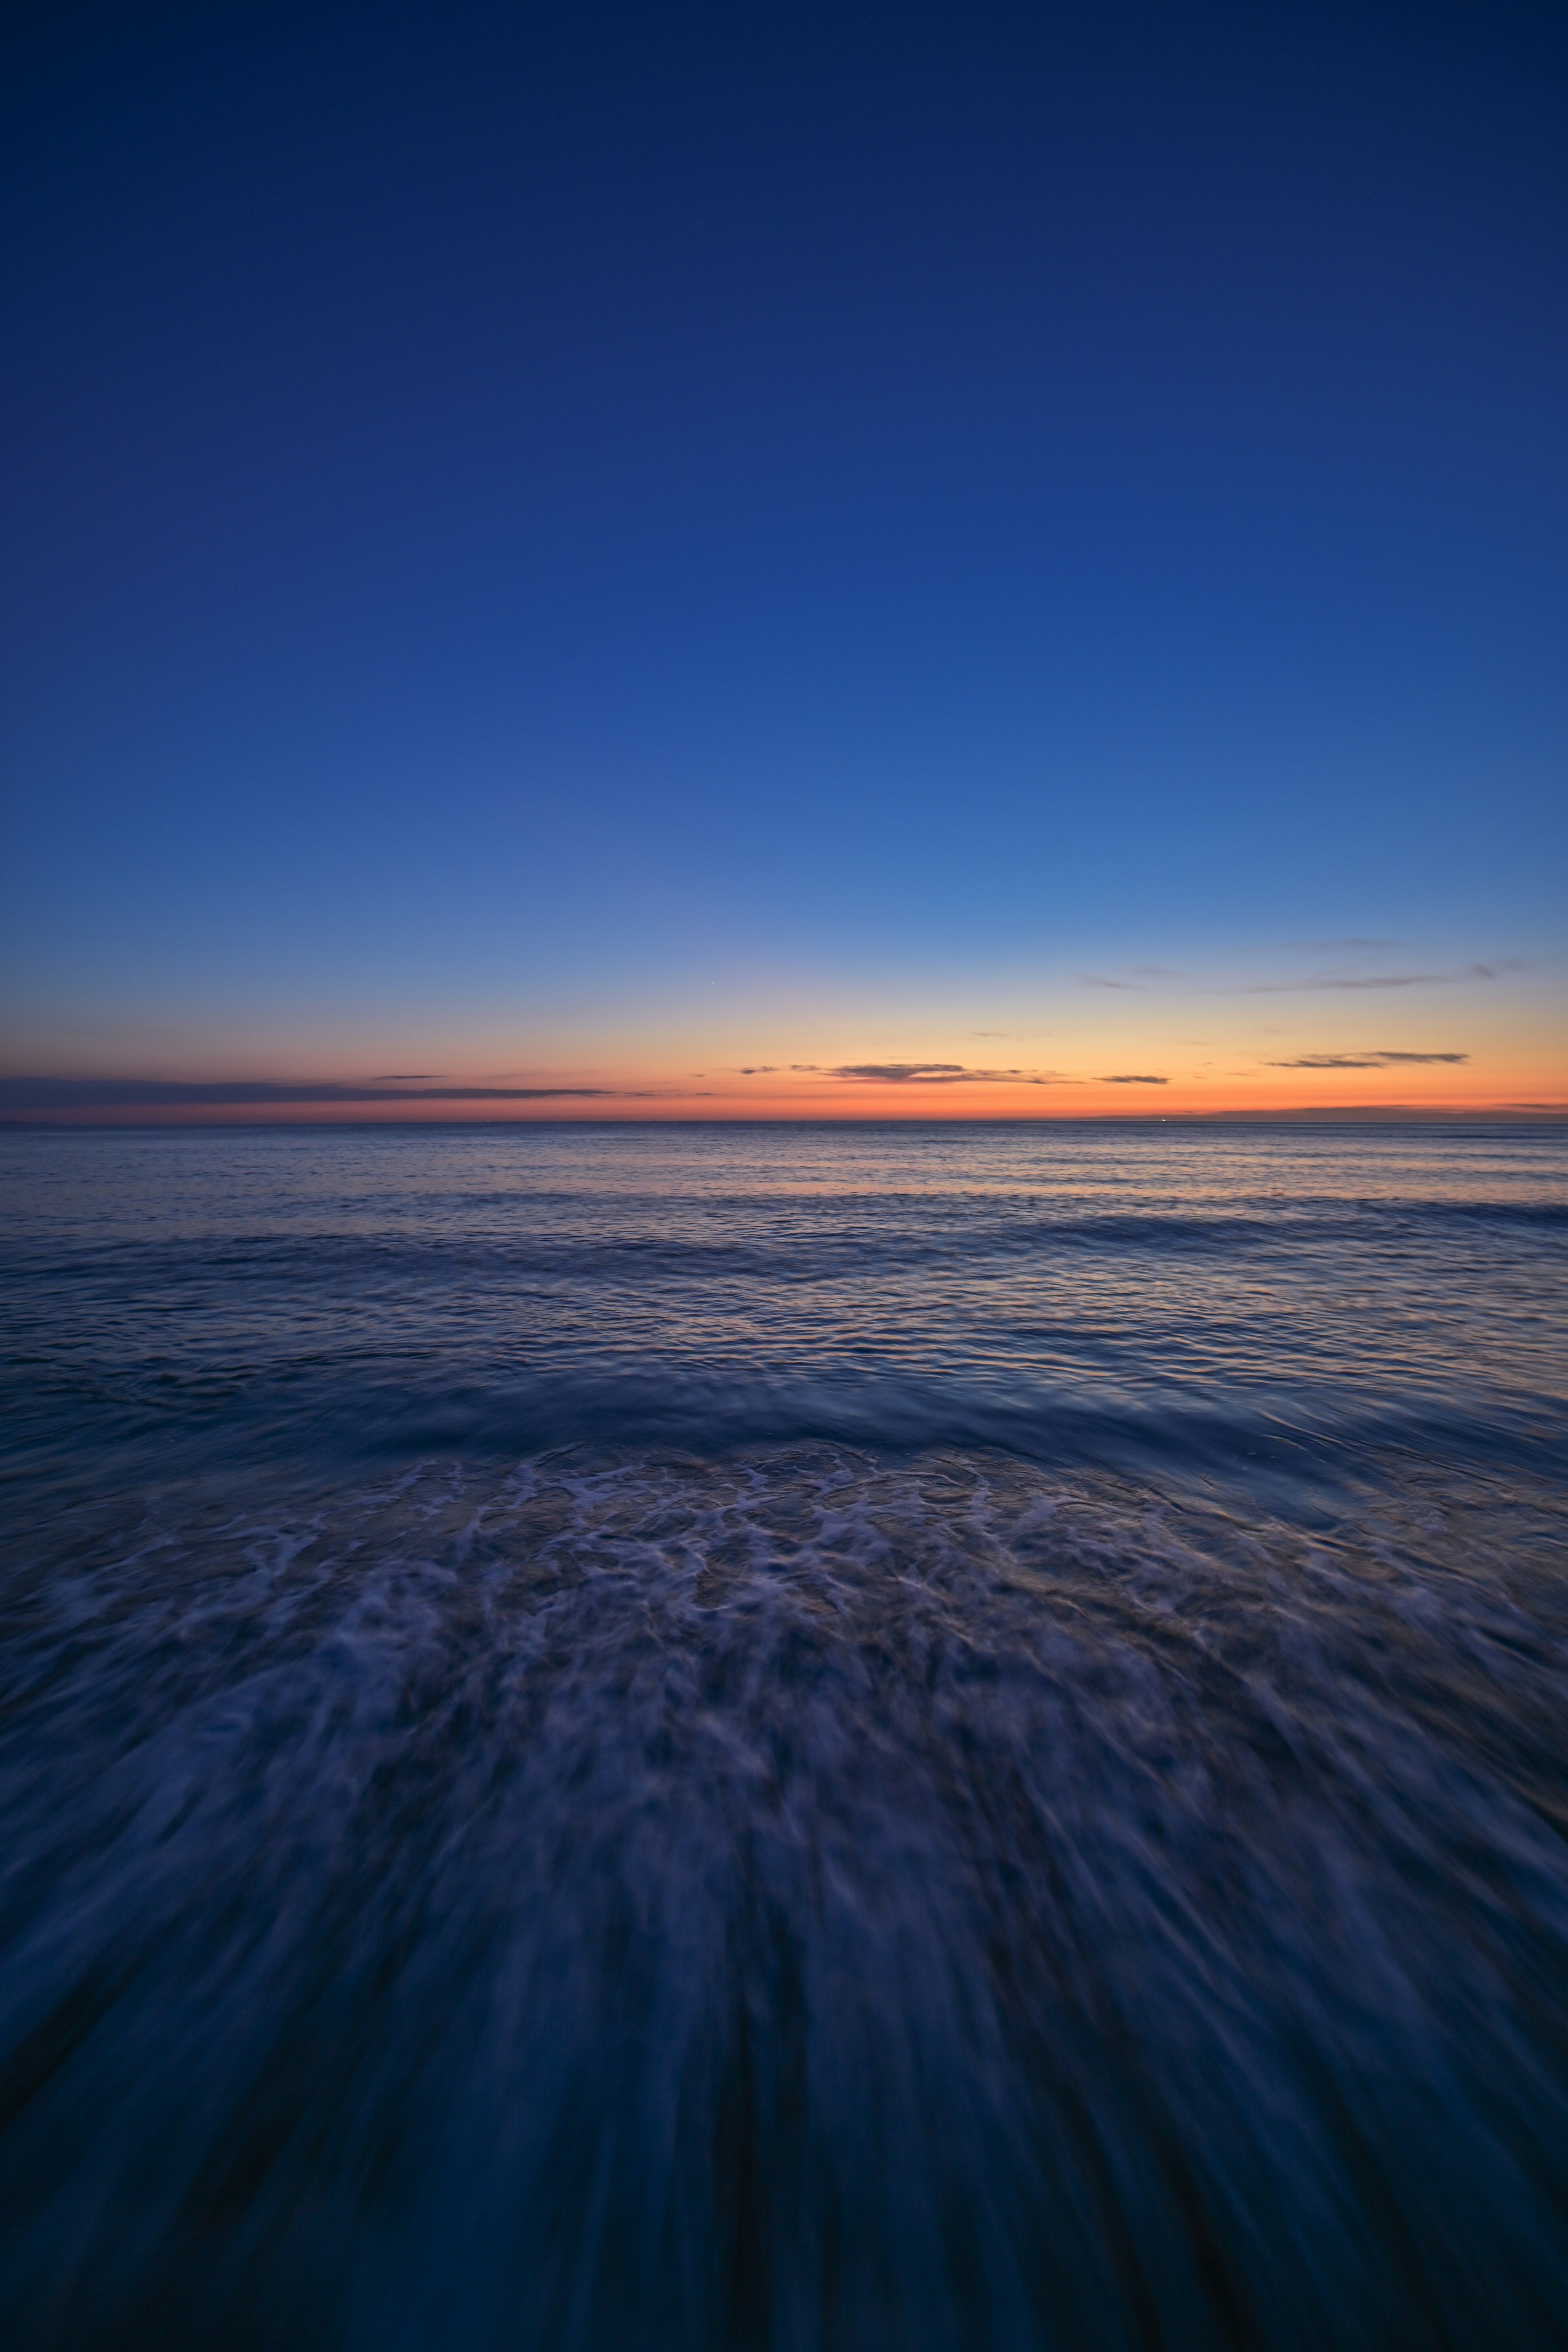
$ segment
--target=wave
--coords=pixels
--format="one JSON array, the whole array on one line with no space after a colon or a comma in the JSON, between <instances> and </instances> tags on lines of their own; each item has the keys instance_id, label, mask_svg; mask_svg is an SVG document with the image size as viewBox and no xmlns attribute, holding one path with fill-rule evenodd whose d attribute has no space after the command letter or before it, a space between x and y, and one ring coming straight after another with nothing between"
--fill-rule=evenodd
<instances>
[{"instance_id":1,"label":"wave","mask_svg":"<svg viewBox=\"0 0 1568 2352\"><path fill-rule=\"evenodd\" d=\"M1563 1797L1568 1666L1552 1498L1426 1475L1315 1537L1128 1483L950 1447L892 1459L827 1444L730 1454L575 1449L485 1475L432 1465L358 1489L165 1491L138 1528L79 1513L58 1559L34 1530L11 1577L0 1792L9 1828L0 2051L0 2203L20 2334L56 2346L531 2347L531 2352L814 2352L879 2343L925 2347L1546 2347L1568 2319L1568 1882Z\"/></svg>"},{"instance_id":2,"label":"wave","mask_svg":"<svg viewBox=\"0 0 1568 2352\"><path fill-rule=\"evenodd\" d=\"M1095 1379L1066 1368L1023 1381L1005 1361L986 1373L845 1361L836 1372L785 1366L769 1373L739 1362L653 1363L637 1371L608 1348L601 1369L551 1366L547 1349L527 1368L475 1380L458 1369L396 1362L395 1350L322 1351L268 1367L156 1360L114 1376L100 1367L21 1366L3 1471L22 1511L47 1510L79 1494L143 1490L162 1478L205 1472L252 1476L262 1465L286 1460L318 1474L442 1455L482 1471L520 1453L580 1445L675 1445L703 1458L783 1443L835 1443L885 1453L948 1444L989 1448L1047 1468L1110 1468L1201 1491L1222 1486L1290 1516L1314 1516L1348 1483L1368 1487L1415 1459L1551 1476L1568 1450L1568 1413L1560 1394L1519 1385L1508 1395L1466 1396L1445 1380L1409 1375L1401 1391L1280 1380L1257 1384L1125 1381L1112 1359Z\"/></svg>"},{"instance_id":3,"label":"wave","mask_svg":"<svg viewBox=\"0 0 1568 2352\"><path fill-rule=\"evenodd\" d=\"M1321 1247L1375 1249L1386 1239L1450 1226L1552 1234L1568 1225L1568 1205L1553 1201L1355 1200L1334 1205L1299 1202L1264 1213L1162 1212L1031 1215L1016 1201L910 1194L907 1223L899 1219L897 1195L858 1221L837 1197L821 1203L818 1216L795 1198L710 1202L696 1214L660 1195L616 1202L617 1212L647 1218L643 1231L602 1234L548 1230L547 1216L583 1206L531 1192L465 1202L462 1228L444 1233L439 1214L410 1218L408 1230L257 1233L227 1240L133 1242L118 1234L39 1259L13 1253L6 1265L10 1283L80 1284L99 1276L178 1292L271 1280L332 1280L352 1292L374 1279L435 1280L460 1274L577 1279L764 1277L784 1285L838 1280L846 1272L907 1271L1033 1258L1049 1250L1289 1256ZM485 1232L480 1210L497 1214L496 1229Z\"/></svg>"}]
</instances>

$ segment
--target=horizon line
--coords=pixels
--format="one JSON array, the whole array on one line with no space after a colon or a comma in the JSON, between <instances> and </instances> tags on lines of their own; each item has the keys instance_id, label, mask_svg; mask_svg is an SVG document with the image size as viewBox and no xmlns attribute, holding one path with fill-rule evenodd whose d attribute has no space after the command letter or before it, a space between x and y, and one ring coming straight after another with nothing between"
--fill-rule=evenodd
<instances>
[{"instance_id":1,"label":"horizon line","mask_svg":"<svg viewBox=\"0 0 1568 2352\"><path fill-rule=\"evenodd\" d=\"M475 1129L518 1130L543 1127L562 1128L650 1126L816 1127L878 1126L889 1128L985 1126L1326 1125L1501 1123L1542 1126L1568 1124L1567 1102L1558 1106L1482 1105L1444 1108L1394 1104L1325 1105L1207 1110L1067 1112L1034 1110L958 1113L890 1113L640 1112L609 1115L426 1117L414 1118L268 1115L159 1117L148 1110L117 1118L111 1108L67 1108L52 1112L0 1112L0 1129L32 1131L68 1129L85 1131L289 1129L354 1130ZM574 1090L549 1090L554 1098Z\"/></svg>"}]
</instances>

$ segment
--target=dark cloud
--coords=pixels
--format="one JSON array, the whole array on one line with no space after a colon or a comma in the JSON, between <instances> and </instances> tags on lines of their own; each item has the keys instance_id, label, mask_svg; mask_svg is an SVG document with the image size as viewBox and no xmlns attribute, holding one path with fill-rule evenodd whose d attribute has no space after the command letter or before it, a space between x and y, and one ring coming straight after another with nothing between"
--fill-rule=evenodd
<instances>
[{"instance_id":1,"label":"dark cloud","mask_svg":"<svg viewBox=\"0 0 1568 2352\"><path fill-rule=\"evenodd\" d=\"M950 1082L980 1074L967 1072L962 1065L940 1064L882 1063L855 1066L840 1066L826 1074L842 1079L900 1083L914 1080Z\"/></svg>"},{"instance_id":2,"label":"dark cloud","mask_svg":"<svg viewBox=\"0 0 1568 2352\"><path fill-rule=\"evenodd\" d=\"M423 1101L477 1102L524 1100L612 1098L626 1090L588 1087L423 1087L411 1090L402 1086L243 1081L190 1082L151 1080L19 1077L0 1079L0 1111L245 1107Z\"/></svg>"},{"instance_id":3,"label":"dark cloud","mask_svg":"<svg viewBox=\"0 0 1568 2352\"><path fill-rule=\"evenodd\" d=\"M1103 1077L1100 1083L1163 1086L1170 1081L1163 1076L1143 1074L1121 1074Z\"/></svg>"},{"instance_id":4,"label":"dark cloud","mask_svg":"<svg viewBox=\"0 0 1568 2352\"><path fill-rule=\"evenodd\" d=\"M367 1083L373 1085L387 1085L434 1081L439 1074L380 1074L372 1077Z\"/></svg>"},{"instance_id":5,"label":"dark cloud","mask_svg":"<svg viewBox=\"0 0 1568 2352\"><path fill-rule=\"evenodd\" d=\"M1463 1064L1469 1059L1468 1053L1372 1049L1363 1054L1314 1054L1271 1062L1267 1066L1284 1068L1323 1069L1373 1069L1401 1065Z\"/></svg>"},{"instance_id":6,"label":"dark cloud","mask_svg":"<svg viewBox=\"0 0 1568 2352\"><path fill-rule=\"evenodd\" d=\"M742 1067L738 1074L747 1076L774 1074L779 1066L760 1065Z\"/></svg>"},{"instance_id":7,"label":"dark cloud","mask_svg":"<svg viewBox=\"0 0 1568 2352\"><path fill-rule=\"evenodd\" d=\"M837 1078L854 1081L898 1084L912 1082L937 1085L977 1083L1041 1086L1073 1082L1062 1079L1053 1073L1036 1073L1016 1068L971 1068L962 1065L886 1063L838 1066L824 1073Z\"/></svg>"}]
</instances>

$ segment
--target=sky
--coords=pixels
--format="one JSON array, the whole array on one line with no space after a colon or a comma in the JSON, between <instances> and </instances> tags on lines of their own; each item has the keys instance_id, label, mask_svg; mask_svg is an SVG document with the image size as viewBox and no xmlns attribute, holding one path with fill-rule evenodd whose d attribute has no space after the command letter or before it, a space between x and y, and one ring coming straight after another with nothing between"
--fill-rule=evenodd
<instances>
[{"instance_id":1,"label":"sky","mask_svg":"<svg viewBox=\"0 0 1568 2352\"><path fill-rule=\"evenodd\" d=\"M71 7L14 11L2 84L5 522L0 1118L1072 1116L1358 1108L1563 1109L1568 595L1568 32L1558 12L1506 5L689 5Z\"/></svg>"}]
</instances>

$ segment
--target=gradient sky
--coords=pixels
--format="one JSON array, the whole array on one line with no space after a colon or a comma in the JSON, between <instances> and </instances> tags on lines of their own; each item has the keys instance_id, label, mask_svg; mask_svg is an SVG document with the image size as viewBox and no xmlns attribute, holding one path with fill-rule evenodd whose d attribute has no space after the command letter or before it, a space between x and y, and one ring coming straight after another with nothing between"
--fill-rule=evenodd
<instances>
[{"instance_id":1,"label":"gradient sky","mask_svg":"<svg viewBox=\"0 0 1568 2352\"><path fill-rule=\"evenodd\" d=\"M516 1116L733 1110L1049 1114L1369 1104L1563 1105L1568 333L1565 19L1542 8L1294 6L287 7L24 9L5 72L5 824L0 1116Z\"/></svg>"}]
</instances>

